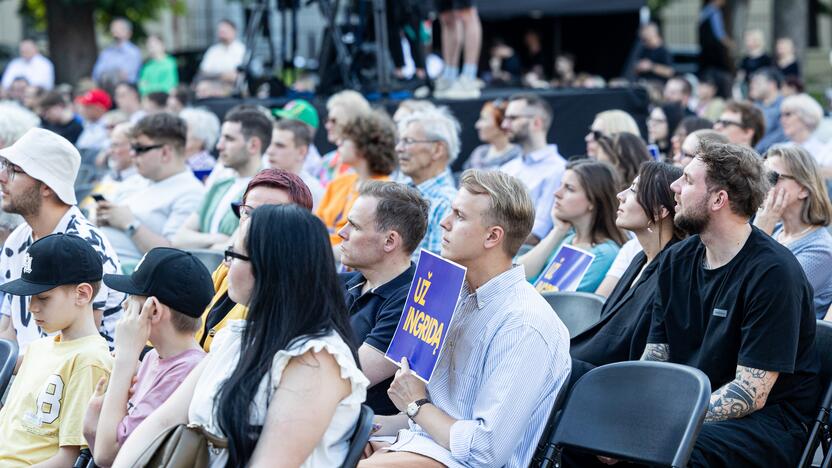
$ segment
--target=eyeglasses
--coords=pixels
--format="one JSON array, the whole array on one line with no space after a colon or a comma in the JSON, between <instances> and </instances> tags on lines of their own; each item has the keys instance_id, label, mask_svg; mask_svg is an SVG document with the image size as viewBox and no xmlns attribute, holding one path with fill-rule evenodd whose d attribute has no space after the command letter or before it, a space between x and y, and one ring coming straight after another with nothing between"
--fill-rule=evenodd
<instances>
[{"instance_id":1,"label":"eyeglasses","mask_svg":"<svg viewBox=\"0 0 832 468\"><path fill-rule=\"evenodd\" d=\"M725 127L732 126L730 125L736 126L740 128L745 128L745 126L741 123L728 120L720 119L715 122L714 125L719 125Z\"/></svg>"},{"instance_id":2,"label":"eyeglasses","mask_svg":"<svg viewBox=\"0 0 832 468\"><path fill-rule=\"evenodd\" d=\"M775 171L770 171L768 174L768 178L771 185L776 185L780 178L785 179L796 180L795 177L791 176L792 175L781 174Z\"/></svg>"},{"instance_id":3,"label":"eyeglasses","mask_svg":"<svg viewBox=\"0 0 832 468\"><path fill-rule=\"evenodd\" d=\"M254 208L248 205L244 204L240 204L239 207L239 212L240 216L250 216Z\"/></svg>"},{"instance_id":4,"label":"eyeglasses","mask_svg":"<svg viewBox=\"0 0 832 468\"><path fill-rule=\"evenodd\" d=\"M250 257L235 252L231 249L224 250L224 261L227 263L231 263L233 259L237 259L243 261L250 261Z\"/></svg>"},{"instance_id":5,"label":"eyeglasses","mask_svg":"<svg viewBox=\"0 0 832 468\"><path fill-rule=\"evenodd\" d=\"M16 174L24 172L20 167L10 163L7 159L2 159L0 162L0 173L4 174L9 182L13 181Z\"/></svg>"},{"instance_id":6,"label":"eyeglasses","mask_svg":"<svg viewBox=\"0 0 832 468\"><path fill-rule=\"evenodd\" d=\"M533 114L523 114L509 115L507 114L503 116L503 120L511 122L511 121L523 118L533 118L537 116Z\"/></svg>"},{"instance_id":7,"label":"eyeglasses","mask_svg":"<svg viewBox=\"0 0 832 468\"><path fill-rule=\"evenodd\" d=\"M155 144L146 146L137 144L132 144L131 149L136 155L140 155L153 150L158 149L164 146L164 144Z\"/></svg>"},{"instance_id":8,"label":"eyeglasses","mask_svg":"<svg viewBox=\"0 0 832 468\"><path fill-rule=\"evenodd\" d=\"M406 137L400 139L399 142L400 143L405 146L410 146L414 144L423 143L435 143L439 140L419 140Z\"/></svg>"},{"instance_id":9,"label":"eyeglasses","mask_svg":"<svg viewBox=\"0 0 832 468\"><path fill-rule=\"evenodd\" d=\"M667 121L668 120L664 118L660 118L648 117L647 122L650 123L660 124L661 123L666 123Z\"/></svg>"}]
</instances>

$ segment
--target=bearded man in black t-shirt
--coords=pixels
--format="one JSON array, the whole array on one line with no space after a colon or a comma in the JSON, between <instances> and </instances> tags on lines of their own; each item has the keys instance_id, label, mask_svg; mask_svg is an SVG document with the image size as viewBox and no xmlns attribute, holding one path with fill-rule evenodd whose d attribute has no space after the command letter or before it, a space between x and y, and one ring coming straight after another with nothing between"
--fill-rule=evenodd
<instances>
[{"instance_id":1,"label":"bearded man in black t-shirt","mask_svg":"<svg viewBox=\"0 0 832 468\"><path fill-rule=\"evenodd\" d=\"M818 378L819 362L814 348L815 318L812 312L812 290L799 264L790 251L748 223L764 199L768 185L762 164L754 151L737 145L702 142L699 153L685 169L683 176L671 185L677 203L675 223L692 235L669 250L658 266L658 292L653 308L653 318L643 359L673 362L697 367L708 376L713 391L703 427L691 456L690 467L795 466L807 439L806 424L812 419L819 396Z\"/></svg>"}]
</instances>

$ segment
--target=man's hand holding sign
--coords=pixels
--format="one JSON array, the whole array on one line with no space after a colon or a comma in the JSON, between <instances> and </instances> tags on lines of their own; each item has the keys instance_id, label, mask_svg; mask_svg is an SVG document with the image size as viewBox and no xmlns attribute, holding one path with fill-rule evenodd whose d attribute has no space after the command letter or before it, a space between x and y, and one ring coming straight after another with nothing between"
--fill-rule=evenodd
<instances>
[{"instance_id":1,"label":"man's hand holding sign","mask_svg":"<svg viewBox=\"0 0 832 468\"><path fill-rule=\"evenodd\" d=\"M441 445L448 448L451 427L456 421L430 403L426 386L440 357L464 280L466 269L450 261L424 250L421 254L398 327L385 356L400 366L388 391L389 396L396 407L425 430ZM377 418L383 425L390 426L398 422L407 423L399 417L391 417L396 419ZM393 427L388 427L382 433L391 434Z\"/></svg>"}]
</instances>

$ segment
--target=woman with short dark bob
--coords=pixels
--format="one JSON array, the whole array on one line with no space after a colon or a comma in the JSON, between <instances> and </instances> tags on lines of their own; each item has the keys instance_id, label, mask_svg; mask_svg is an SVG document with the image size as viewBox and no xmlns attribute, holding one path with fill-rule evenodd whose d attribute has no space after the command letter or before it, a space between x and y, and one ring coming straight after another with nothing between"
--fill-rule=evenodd
<instances>
[{"instance_id":1,"label":"woman with short dark bob","mask_svg":"<svg viewBox=\"0 0 832 468\"><path fill-rule=\"evenodd\" d=\"M573 359L573 374L582 374L580 363L588 363L591 367L622 361L639 359L645 347L651 318L650 307L657 290L657 260L667 248L682 238L683 234L674 225L675 203L670 184L681 176L682 170L666 163L651 161L641 165L637 176L629 187L617 195L619 203L615 225L634 233L642 250L635 257L604 304L600 320L590 328L571 339L570 352Z\"/></svg>"},{"instance_id":2,"label":"woman with short dark bob","mask_svg":"<svg viewBox=\"0 0 832 468\"><path fill-rule=\"evenodd\" d=\"M137 428L121 449L114 466L130 466L157 435L172 425L185 423L198 424L213 434L228 439L228 448L210 452L210 467L268 466L273 467L329 467L342 465L365 397L368 381L358 368L355 350L350 344L351 331L326 229L320 220L304 209L294 205L266 205L255 209L243 224L234 246L225 253L229 268L229 298L250 308L246 319L232 321L216 335L210 353L192 372L172 396Z\"/></svg>"}]
</instances>

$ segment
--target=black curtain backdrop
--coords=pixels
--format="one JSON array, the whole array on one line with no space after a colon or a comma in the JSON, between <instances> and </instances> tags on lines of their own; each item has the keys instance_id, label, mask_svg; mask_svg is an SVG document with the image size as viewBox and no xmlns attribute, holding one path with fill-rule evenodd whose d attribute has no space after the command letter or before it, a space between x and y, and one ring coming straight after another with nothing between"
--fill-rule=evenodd
<instances>
[{"instance_id":1,"label":"black curtain backdrop","mask_svg":"<svg viewBox=\"0 0 832 468\"><path fill-rule=\"evenodd\" d=\"M588 132L595 115L604 110L619 109L627 112L634 117L642 132L642 136L646 136L645 124L647 116L648 96L642 88L613 88L609 89L567 89L543 91L536 91L550 103L554 111L553 123L549 133L549 141L558 145L560 153L565 157L585 154L584 137ZM481 143L478 139L474 124L484 103L497 98L508 98L515 92L535 92L527 90L486 90L481 99L461 101L436 101L437 105L447 106L460 123L462 131L461 139L462 147L459 157L452 166L452 170L458 171L473 149ZM199 101L194 105L206 107L222 118L229 109L238 104L251 104L260 105L271 109L280 107L290 100L285 98L263 100L251 99L212 99ZM322 155L334 148L326 140L325 129L319 128L315 136L315 143ZM319 113L321 123L326 119L325 98L312 100ZM390 101L383 103L371 103L376 107L381 105L392 115L398 103Z\"/></svg>"}]
</instances>

